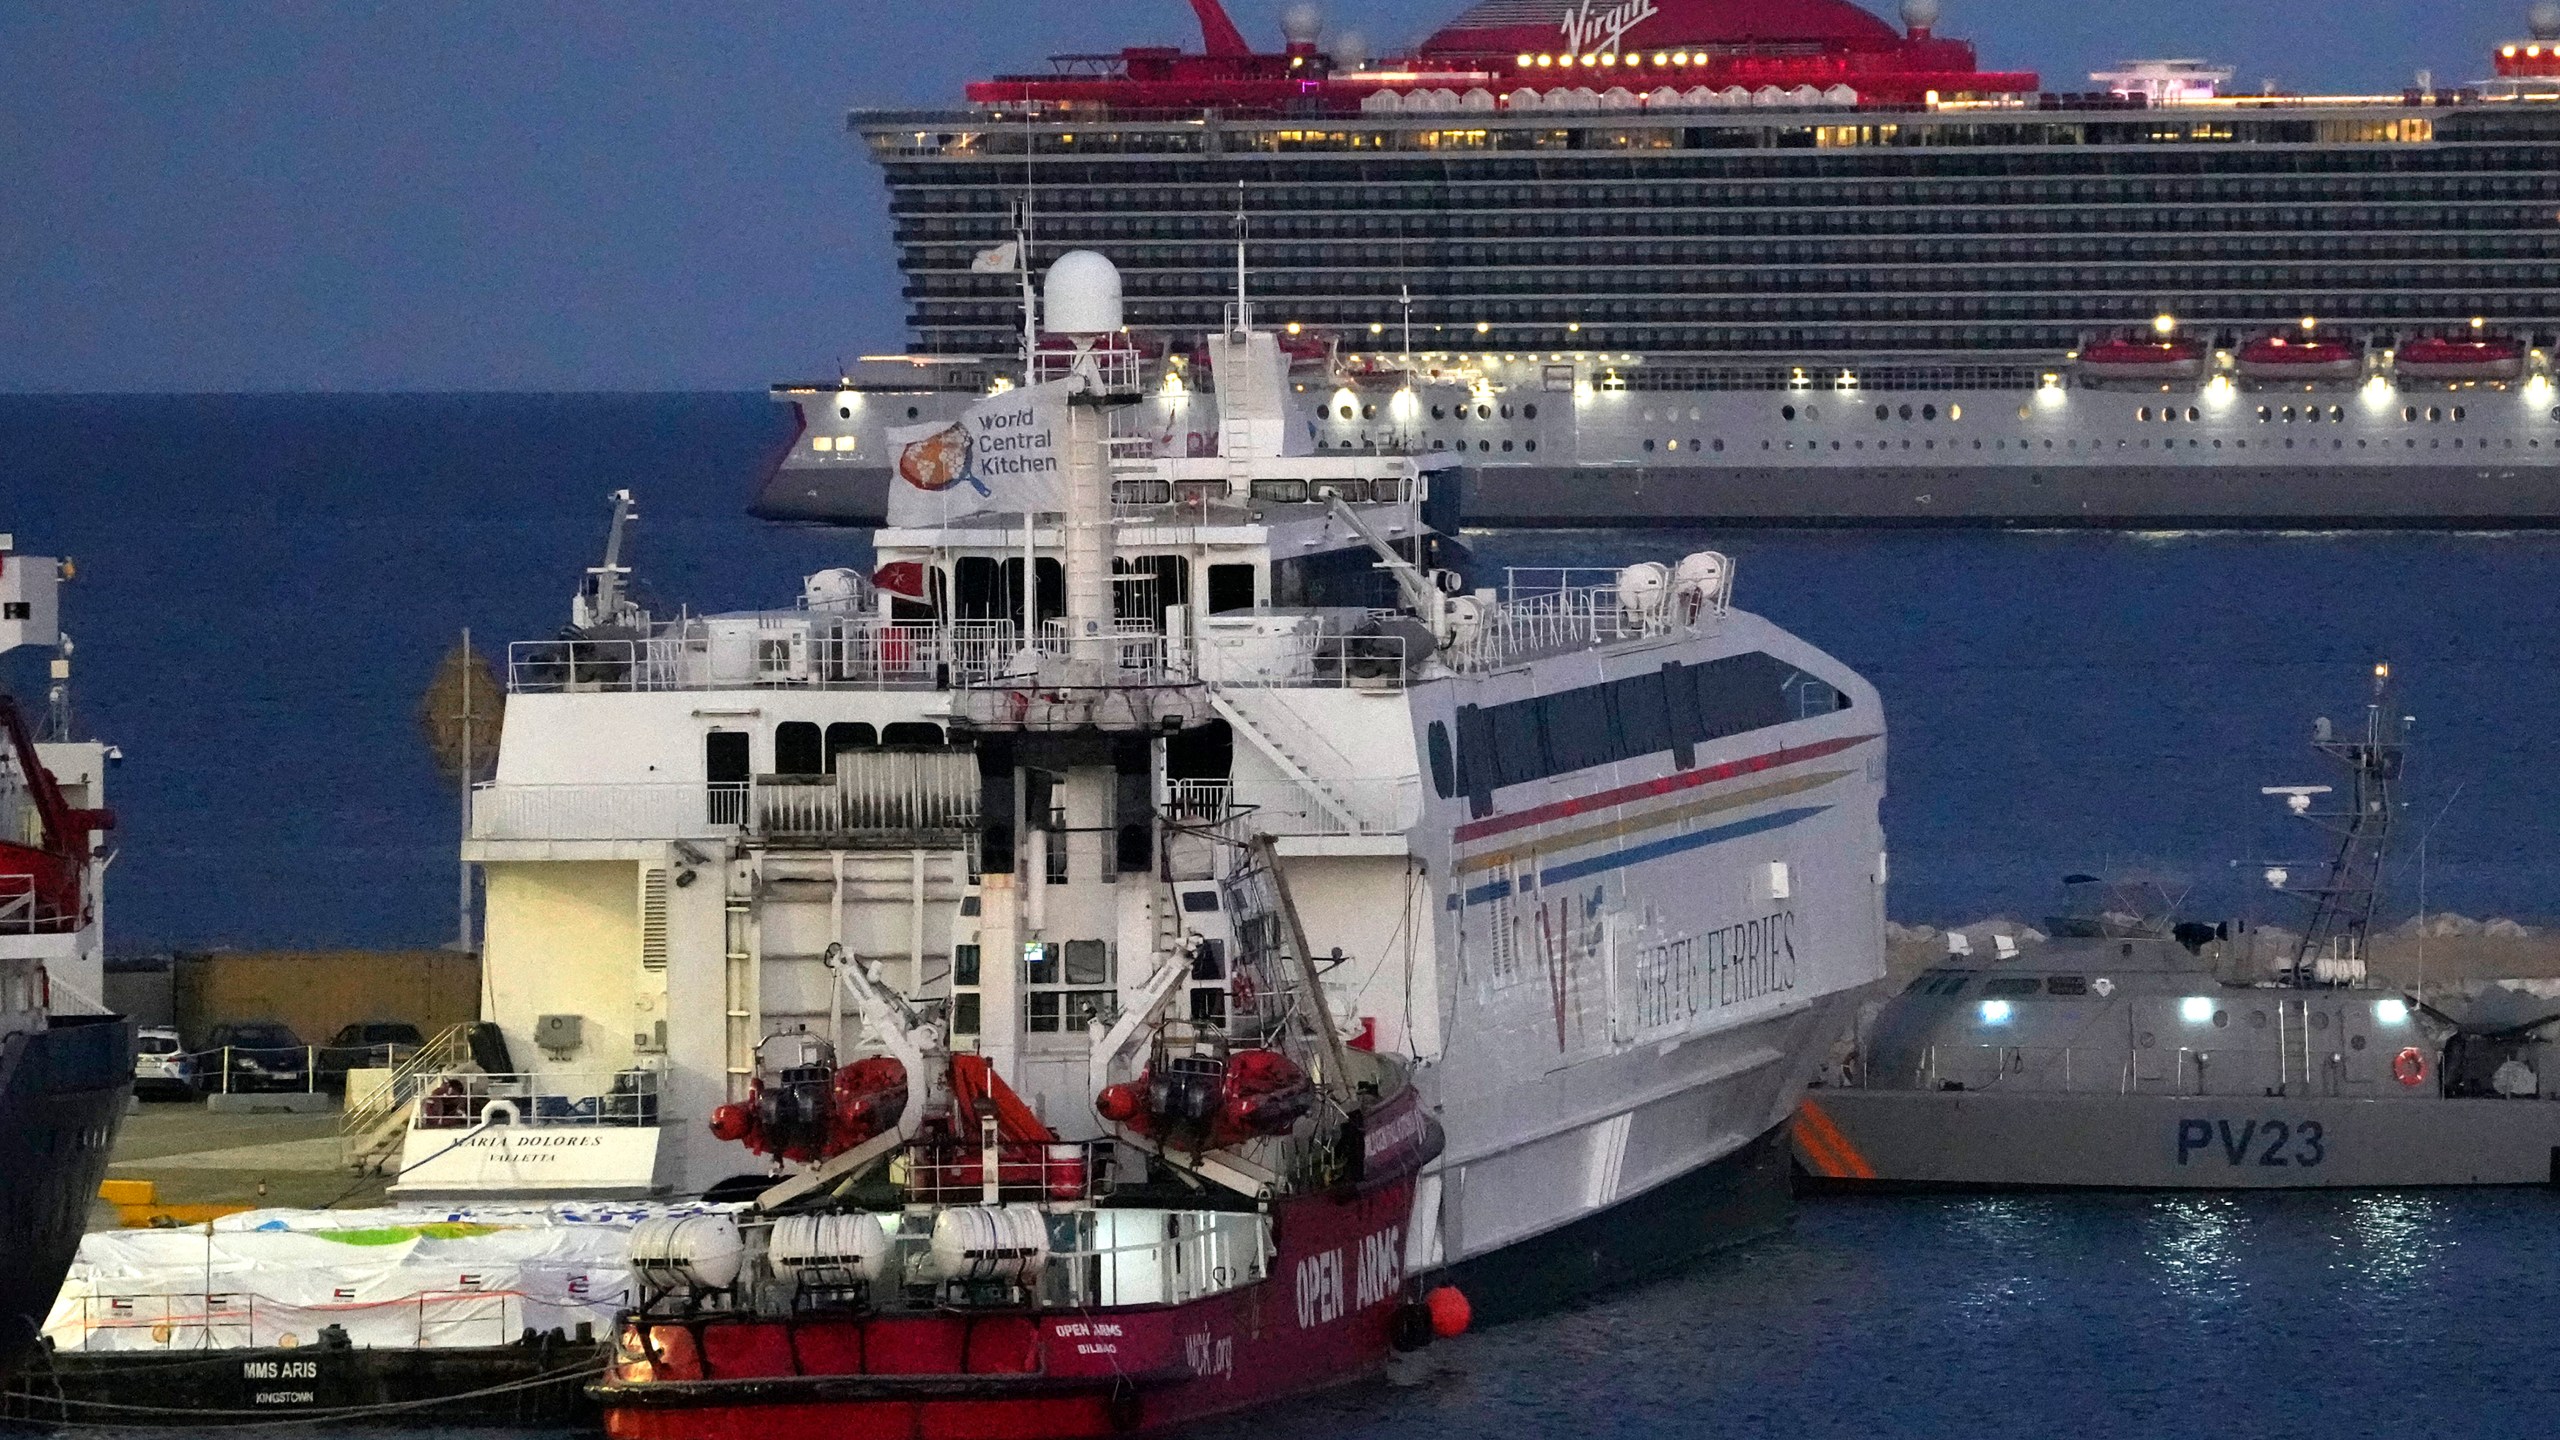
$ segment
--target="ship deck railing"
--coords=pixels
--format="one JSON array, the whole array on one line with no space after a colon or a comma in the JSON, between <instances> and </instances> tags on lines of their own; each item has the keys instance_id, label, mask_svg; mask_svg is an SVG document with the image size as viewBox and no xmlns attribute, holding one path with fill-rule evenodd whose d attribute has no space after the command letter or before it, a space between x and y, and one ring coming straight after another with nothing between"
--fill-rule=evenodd
<instances>
[{"instance_id":1,"label":"ship deck railing","mask_svg":"<svg viewBox=\"0 0 2560 1440\"><path fill-rule=\"evenodd\" d=\"M1640 611L1622 603L1615 570L1590 567L1515 568L1506 573L1506 583L1472 629L1460 633L1442 655L1453 670L1466 671L1496 668L1548 655L1667 635L1673 629L1678 603L1668 595L1651 611Z\"/></svg>"},{"instance_id":2,"label":"ship deck railing","mask_svg":"<svg viewBox=\"0 0 2560 1440\"><path fill-rule=\"evenodd\" d=\"M1036 1283L1003 1299L1044 1311L1079 1311L1182 1304L1267 1279L1276 1248L1269 1215L1250 1211L1094 1207L1052 1214L1052 1247ZM936 1284L892 1288L867 1285L863 1303L880 1313L952 1313L954 1297ZM889 1252L876 1268L884 1275L929 1274L930 1229L898 1227L889 1236ZM980 1204L974 1191L942 1201L951 1204ZM1074 1244L1057 1246L1059 1233L1072 1226ZM929 1216L911 1216L908 1221L929 1227ZM835 1294L850 1295L855 1288L848 1284ZM883 1216L894 1226L901 1217Z\"/></svg>"},{"instance_id":3,"label":"ship deck railing","mask_svg":"<svg viewBox=\"0 0 2560 1440\"><path fill-rule=\"evenodd\" d=\"M304 1343L323 1326L342 1325L362 1347L424 1349L497 1347L512 1343L525 1333L561 1329L615 1307L615 1291L592 1295L575 1303L513 1289L430 1290L390 1299L302 1303L262 1296L244 1289L171 1291L125 1287L166 1285L167 1281L90 1277L84 1290L60 1298L45 1332L63 1353L149 1353L265 1349ZM215 1231L199 1226L210 1252Z\"/></svg>"},{"instance_id":4,"label":"ship deck railing","mask_svg":"<svg viewBox=\"0 0 2560 1440\"><path fill-rule=\"evenodd\" d=\"M58 912L44 904L34 874L0 874L0 935L23 936L68 934L80 928L80 916Z\"/></svg>"},{"instance_id":5,"label":"ship deck railing","mask_svg":"<svg viewBox=\"0 0 2560 1440\"><path fill-rule=\"evenodd\" d=\"M782 612L770 617L721 617L716 635L698 620L643 639L520 641L509 646L508 684L511 693L638 693L746 689L928 690L972 687L1019 688L1030 683L1018 629L1011 621L886 622L870 617L826 617L823 624L804 614ZM1133 684L1177 684L1203 680L1236 685L1329 687L1399 683L1405 668L1405 649L1399 637L1351 633L1365 611L1306 611L1307 625L1294 634L1240 636L1207 633L1188 643L1149 620L1117 620L1106 635L1111 664ZM1038 654L1065 655L1073 648L1063 620L1046 619L1038 632Z\"/></svg>"},{"instance_id":6,"label":"ship deck railing","mask_svg":"<svg viewBox=\"0 0 2560 1440\"><path fill-rule=\"evenodd\" d=\"M832 775L764 775L745 782L662 782L482 783L473 790L470 839L485 842L537 841L574 842L759 839L784 843L890 837L905 845L938 836L946 840L977 825L979 802L973 757L965 751L921 748L838 753Z\"/></svg>"},{"instance_id":7,"label":"ship deck railing","mask_svg":"<svg viewBox=\"0 0 2560 1440\"><path fill-rule=\"evenodd\" d=\"M1164 806L1167 818L1177 824L1234 827L1239 839L1254 831L1284 837L1401 833L1419 825L1424 801L1419 776L1402 775L1370 777L1325 777L1336 798L1353 812L1347 817L1334 811L1300 786L1288 781L1180 780L1168 782Z\"/></svg>"},{"instance_id":8,"label":"ship deck railing","mask_svg":"<svg viewBox=\"0 0 2560 1440\"><path fill-rule=\"evenodd\" d=\"M474 1069L433 1072L418 1076L417 1105L409 1128L419 1131L463 1131L478 1127L653 1127L659 1124L661 1077L656 1065L644 1064L612 1069L491 1073Z\"/></svg>"},{"instance_id":9,"label":"ship deck railing","mask_svg":"<svg viewBox=\"0 0 2560 1440\"><path fill-rule=\"evenodd\" d=\"M2336 1094L2361 1088L2326 1051L2309 1053L2310 1073L2290 1073L2282 1050L2240 1045L2138 1047L2120 1044L2068 1046L1976 1044L1932 1044L1924 1049L1906 1074L1861 1073L1851 1080L1852 1088L1989 1093L2255 1096L2282 1092ZM2380 1059L2368 1061L2377 1077L2363 1088L2379 1094L2403 1088L2380 1080ZM2296 1055L2295 1071L2305 1057Z\"/></svg>"}]
</instances>

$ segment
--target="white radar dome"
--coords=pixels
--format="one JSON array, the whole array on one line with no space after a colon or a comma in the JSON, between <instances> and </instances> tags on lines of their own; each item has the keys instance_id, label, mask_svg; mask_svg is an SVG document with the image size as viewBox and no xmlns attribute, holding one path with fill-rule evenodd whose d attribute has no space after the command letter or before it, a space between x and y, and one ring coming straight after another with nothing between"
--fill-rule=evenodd
<instances>
[{"instance_id":1,"label":"white radar dome","mask_svg":"<svg viewBox=\"0 0 2560 1440\"><path fill-rule=\"evenodd\" d=\"M1359 31L1349 30L1337 36L1330 48L1329 53L1335 67L1341 70L1357 70L1363 68L1371 58L1367 41Z\"/></svg>"},{"instance_id":2,"label":"white radar dome","mask_svg":"<svg viewBox=\"0 0 2560 1440\"><path fill-rule=\"evenodd\" d=\"M1044 330L1061 335L1101 335L1118 331L1124 326L1122 281L1115 266L1100 253L1078 249L1060 256L1047 271L1043 291Z\"/></svg>"},{"instance_id":3,"label":"white radar dome","mask_svg":"<svg viewBox=\"0 0 2560 1440\"><path fill-rule=\"evenodd\" d=\"M1290 6L1282 15L1281 22L1284 37L1289 44L1311 46L1317 43L1323 28L1322 12L1313 4L1301 3Z\"/></svg>"},{"instance_id":4,"label":"white radar dome","mask_svg":"<svg viewBox=\"0 0 2560 1440\"><path fill-rule=\"evenodd\" d=\"M1941 14L1940 0L1904 0L1899 11L1906 28L1916 30L1927 30L1935 28Z\"/></svg>"},{"instance_id":5,"label":"white radar dome","mask_svg":"<svg viewBox=\"0 0 2560 1440\"><path fill-rule=\"evenodd\" d=\"M2560 0L2537 0L2528 10L2528 25L2533 38L2541 40L2560 39Z\"/></svg>"}]
</instances>

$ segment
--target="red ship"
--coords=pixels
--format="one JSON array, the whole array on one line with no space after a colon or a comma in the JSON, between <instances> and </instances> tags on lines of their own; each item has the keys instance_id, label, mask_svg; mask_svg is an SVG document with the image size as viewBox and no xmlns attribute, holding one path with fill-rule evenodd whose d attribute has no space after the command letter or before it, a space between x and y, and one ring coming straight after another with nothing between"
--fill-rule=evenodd
<instances>
[{"instance_id":1,"label":"red ship","mask_svg":"<svg viewBox=\"0 0 2560 1440\"><path fill-rule=\"evenodd\" d=\"M1172 47L1129 47L1113 55L1061 57L1054 74L1001 76L967 87L972 103L1103 109L1124 117L1149 111L1332 114L1410 107L1469 108L1519 110L1588 93L1593 104L1679 104L1699 88L1741 104L1784 104L1811 97L1888 108L2034 92L2039 80L2032 72L1983 72L1971 43L1934 36L1935 0L1910 0L1902 31L1842 0L1531 0L1476 4L1404 56L1370 59L1334 46L1320 49L1311 25L1293 24L1281 53L1256 53L1217 0L1190 0L1202 27L1203 51L1193 55Z\"/></svg>"},{"instance_id":2,"label":"red ship","mask_svg":"<svg viewBox=\"0 0 2560 1440\"><path fill-rule=\"evenodd\" d=\"M812 1166L777 1181L743 1212L654 1220L634 1231L631 1264L647 1289L619 1328L609 1372L591 1390L618 1440L1014 1440L1115 1435L1234 1411L1373 1374L1391 1353L1465 1328L1465 1301L1449 1288L1426 1295L1405 1267L1416 1175L1439 1145L1403 1062L1350 1047L1302 999L1312 989L1275 957L1238 959L1257 1004L1228 1031L1160 1019L1160 1006L1135 1006L1097 1045L1096 1077L1143 1059L1133 1078L1096 1086L1094 1109L1111 1138L1063 1143L983 1057L946 1050L936 1029L856 965L834 965L886 1052L839 1065L826 1042L793 1035L769 1041L750 1098L715 1112L713 1131L770 1158ZM1190 964L1176 958L1152 995L1176 994Z\"/></svg>"}]
</instances>

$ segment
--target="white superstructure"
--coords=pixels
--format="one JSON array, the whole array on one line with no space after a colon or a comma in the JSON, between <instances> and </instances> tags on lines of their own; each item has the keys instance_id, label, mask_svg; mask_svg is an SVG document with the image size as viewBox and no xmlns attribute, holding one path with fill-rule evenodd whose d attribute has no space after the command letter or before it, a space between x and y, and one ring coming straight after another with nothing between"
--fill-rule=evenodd
<instances>
[{"instance_id":1,"label":"white superstructure","mask_svg":"<svg viewBox=\"0 0 2560 1440\"><path fill-rule=\"evenodd\" d=\"M399 1184L403 1192L701 1190L743 1167L703 1123L754 1090L759 1049L776 1036L824 1039L840 1057L884 1041L827 958L840 953L957 1050L976 1053L1067 1143L1111 1134L1094 1097L1130 1044L1120 1022L1241 1030L1269 1005L1231 958L1287 951L1322 976L1316 996L1345 1049L1412 1057L1447 1146L1426 1187L1410 1253L1422 1265L1464 1261L1555 1230L1700 1170L1784 1123L1849 997L1881 974L1883 718L1873 689L1800 639L1730 605L1730 565L1711 553L1621 572L1514 572L1500 585L1460 579L1463 554L1422 518L1447 464L1427 454L1303 453L1285 361L1241 304L1212 354L1225 444L1217 454L1171 457L1123 436L1134 398L1107 335L1042 349L1033 378L1064 387L1054 416L1039 411L1048 383L986 403L1008 416L881 442L913 447L875 568L811 576L797 605L744 614L652 620L510 649L510 702L496 780L475 794L468 859L484 868L489 1014L505 1037L511 1075L428 1080ZM1055 438L1057 505L1002 509L1018 424ZM1317 1062L1324 1085L1360 1068Z\"/></svg>"}]
</instances>

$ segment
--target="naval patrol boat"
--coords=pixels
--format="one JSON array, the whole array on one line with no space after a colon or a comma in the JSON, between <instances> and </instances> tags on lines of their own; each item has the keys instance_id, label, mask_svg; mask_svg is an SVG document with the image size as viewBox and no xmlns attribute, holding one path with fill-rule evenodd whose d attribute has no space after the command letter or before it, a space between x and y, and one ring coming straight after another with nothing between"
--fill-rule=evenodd
<instances>
[{"instance_id":1,"label":"naval patrol boat","mask_svg":"<svg viewBox=\"0 0 2560 1440\"><path fill-rule=\"evenodd\" d=\"M514 645L496 779L475 794L467 856L486 874L489 1062L422 1077L395 1194L702 1193L758 1198L736 1220L652 1238L638 1258L663 1282L623 1327L601 1396L617 1433L1046 1434L1208 1413L1369 1371L1427 1276L1492 1320L1762 1232L1787 1214L1786 1124L1854 996L1882 973L1884 715L1874 688L1821 650L1731 603L1734 569L1721 555L1477 583L1435 518L1443 465L1426 452L1314 453L1286 421L1286 357L1241 296L1214 336L1220 452L1172 459L1118 441L1134 383L1111 263L1088 252L1051 267L1031 383L990 393L962 419L900 434L895 523L875 533L873 568L822 571L788 610L663 618L636 604L619 542L579 594L569 637Z\"/></svg>"},{"instance_id":2,"label":"naval patrol boat","mask_svg":"<svg viewBox=\"0 0 2560 1440\"><path fill-rule=\"evenodd\" d=\"M2268 786L2293 815L2320 826L2331 849L2321 878L2298 885L2290 865L2267 865L2265 879L2310 907L2304 932L2279 948L2241 923L2176 922L2166 906L2118 906L2050 921L2053 941L2030 949L2001 938L1991 958L1953 952L1886 1005L1866 1031L1846 1084L1813 1089L1801 1105L1795 1145L1802 1170L1819 1187L2234 1189L2560 1184L2560 1090L2547 1058L2553 1011L2495 1014L2370 983L2365 963L2406 757L2406 720L2392 714L2383 666L2360 726L2314 725L2314 748L2344 772L2344 783Z\"/></svg>"}]
</instances>

